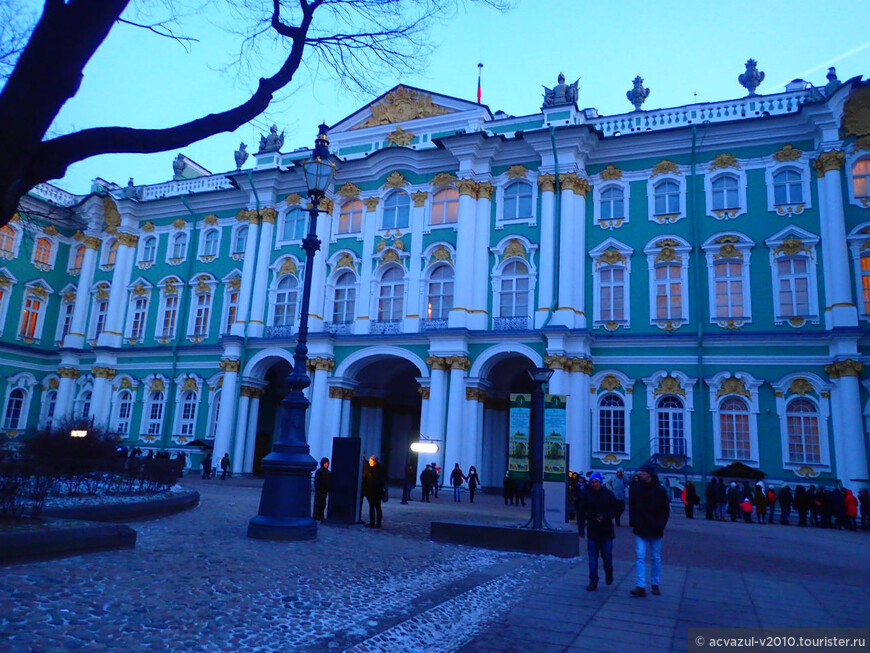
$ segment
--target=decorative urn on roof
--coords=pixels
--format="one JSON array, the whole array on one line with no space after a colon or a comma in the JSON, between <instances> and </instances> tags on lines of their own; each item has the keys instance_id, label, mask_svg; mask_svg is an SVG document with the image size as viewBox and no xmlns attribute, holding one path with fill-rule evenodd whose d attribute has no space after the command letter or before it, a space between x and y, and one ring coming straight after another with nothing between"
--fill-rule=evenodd
<instances>
[{"instance_id":1,"label":"decorative urn on roof","mask_svg":"<svg viewBox=\"0 0 870 653\"><path fill-rule=\"evenodd\" d=\"M642 77L636 76L633 81L633 88L626 93L626 97L634 106L636 111L640 111L643 103L650 93L650 89L644 87L643 84L644 81Z\"/></svg>"},{"instance_id":2,"label":"decorative urn on roof","mask_svg":"<svg viewBox=\"0 0 870 653\"><path fill-rule=\"evenodd\" d=\"M758 86L762 83L765 77L765 73L757 69L757 62L750 58L745 65L745 72L738 76L738 82L749 91L749 96L753 96L757 95L755 91Z\"/></svg>"}]
</instances>

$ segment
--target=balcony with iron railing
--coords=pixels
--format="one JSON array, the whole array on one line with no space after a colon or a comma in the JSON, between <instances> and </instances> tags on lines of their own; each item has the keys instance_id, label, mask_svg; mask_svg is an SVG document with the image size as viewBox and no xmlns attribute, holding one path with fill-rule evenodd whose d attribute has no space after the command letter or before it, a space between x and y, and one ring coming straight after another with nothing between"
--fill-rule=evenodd
<instances>
[{"instance_id":1,"label":"balcony with iron railing","mask_svg":"<svg viewBox=\"0 0 870 653\"><path fill-rule=\"evenodd\" d=\"M402 332L402 320L382 320L378 321L372 321L371 326L371 334L398 334Z\"/></svg>"},{"instance_id":2,"label":"balcony with iron railing","mask_svg":"<svg viewBox=\"0 0 870 653\"><path fill-rule=\"evenodd\" d=\"M335 335L345 335L350 333L352 323L349 321L344 321L340 322L324 322L324 330L329 333Z\"/></svg>"},{"instance_id":3,"label":"balcony with iron railing","mask_svg":"<svg viewBox=\"0 0 870 653\"><path fill-rule=\"evenodd\" d=\"M264 331L264 337L269 338L284 339L295 338L298 330L297 326L293 323L288 325L278 325L266 327Z\"/></svg>"},{"instance_id":4,"label":"balcony with iron railing","mask_svg":"<svg viewBox=\"0 0 870 653\"><path fill-rule=\"evenodd\" d=\"M493 318L493 330L528 330L530 327L530 318L526 316L520 317L497 317Z\"/></svg>"},{"instance_id":5,"label":"balcony with iron railing","mask_svg":"<svg viewBox=\"0 0 870 653\"><path fill-rule=\"evenodd\" d=\"M442 319L423 319L421 325L423 331L434 331L447 329L449 327L449 323L447 317Z\"/></svg>"}]
</instances>

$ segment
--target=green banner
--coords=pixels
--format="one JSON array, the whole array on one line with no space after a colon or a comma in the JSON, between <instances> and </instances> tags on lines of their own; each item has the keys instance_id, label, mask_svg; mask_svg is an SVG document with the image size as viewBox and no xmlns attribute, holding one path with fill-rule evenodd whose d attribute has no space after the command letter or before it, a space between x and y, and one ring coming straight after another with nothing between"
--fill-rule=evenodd
<instances>
[{"instance_id":1,"label":"green banner","mask_svg":"<svg viewBox=\"0 0 870 653\"><path fill-rule=\"evenodd\" d=\"M508 468L510 477L517 479L527 479L529 475L529 438L531 399L531 394L510 394L509 426L509 451Z\"/></svg>"},{"instance_id":2,"label":"green banner","mask_svg":"<svg viewBox=\"0 0 870 653\"><path fill-rule=\"evenodd\" d=\"M566 450L566 395L545 395L544 424L544 481L564 482L567 469Z\"/></svg>"}]
</instances>

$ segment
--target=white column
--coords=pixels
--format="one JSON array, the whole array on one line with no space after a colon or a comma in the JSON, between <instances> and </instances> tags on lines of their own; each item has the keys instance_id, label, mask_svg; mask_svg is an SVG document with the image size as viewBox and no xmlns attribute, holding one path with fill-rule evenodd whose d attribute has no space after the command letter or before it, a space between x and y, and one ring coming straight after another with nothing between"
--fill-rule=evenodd
<instances>
[{"instance_id":1,"label":"white column","mask_svg":"<svg viewBox=\"0 0 870 653\"><path fill-rule=\"evenodd\" d=\"M411 214L411 243L407 286L408 284L405 325L405 333L415 333L420 331L420 319L426 319L425 304L421 305L421 300L425 293L425 289L421 288L422 267L426 264L422 259L425 203L428 193L424 191L420 191L411 194L414 204Z\"/></svg>"},{"instance_id":2,"label":"white column","mask_svg":"<svg viewBox=\"0 0 870 653\"><path fill-rule=\"evenodd\" d=\"M573 189L576 177L574 173L560 174L561 189L560 198L559 264L558 307L551 323L573 328L574 324L573 290L572 285L574 261L581 253L573 249L571 245L574 241L574 217L573 213L574 199L574 193Z\"/></svg>"},{"instance_id":3,"label":"white column","mask_svg":"<svg viewBox=\"0 0 870 653\"><path fill-rule=\"evenodd\" d=\"M857 309L853 300L852 285L849 270L849 260L843 202L841 170L844 160L844 153L837 149L822 153L814 163L819 175L820 198L823 200L820 206L820 221L822 232L821 243L824 265L825 292L827 305L825 313L827 328L857 326Z\"/></svg>"},{"instance_id":4,"label":"white column","mask_svg":"<svg viewBox=\"0 0 870 653\"><path fill-rule=\"evenodd\" d=\"M356 306L357 315L354 326L354 333L369 333L371 328L371 321L377 319L377 314L371 315L369 311L377 311L376 301L373 306L370 299L375 291L372 285L372 253L374 249L375 234L377 227L377 216L376 211L379 201L379 197L371 197L363 200L366 210L363 220L363 243L361 261L359 296Z\"/></svg>"},{"instance_id":5,"label":"white column","mask_svg":"<svg viewBox=\"0 0 870 653\"><path fill-rule=\"evenodd\" d=\"M334 222L332 215L335 206L332 200L325 198L320 205L322 211L318 217L317 229L316 233L322 244L320 252L315 255L310 273L312 274L312 290L309 308L309 331L314 332L322 331L326 319L325 310L325 295L327 268L328 246L331 236L331 228ZM309 274L309 270L305 270L305 274Z\"/></svg>"},{"instance_id":6,"label":"white column","mask_svg":"<svg viewBox=\"0 0 870 653\"><path fill-rule=\"evenodd\" d=\"M454 296L454 305L449 317L448 323L450 327L466 327L472 298L471 285L468 280L473 278L474 265L473 261L475 253L474 246L474 224L476 213L476 201L478 186L477 182L468 178L458 179L456 184L460 194L459 201L456 247L456 254Z\"/></svg>"},{"instance_id":7,"label":"white column","mask_svg":"<svg viewBox=\"0 0 870 653\"><path fill-rule=\"evenodd\" d=\"M443 469L444 439L444 431L446 407L446 386L447 382L445 368L447 364L445 357L428 357L426 362L430 367L430 379L427 418L427 427L422 434L429 439L437 441L439 451L431 462L438 462Z\"/></svg>"},{"instance_id":8,"label":"white column","mask_svg":"<svg viewBox=\"0 0 870 653\"><path fill-rule=\"evenodd\" d=\"M220 361L220 366L224 371L220 405L213 454L216 460L222 458L226 452L233 456L232 445L232 430L235 423L235 411L238 394L240 361L236 358L225 358Z\"/></svg>"},{"instance_id":9,"label":"white column","mask_svg":"<svg viewBox=\"0 0 870 653\"><path fill-rule=\"evenodd\" d=\"M863 413L861 405L858 375L863 368L862 364L853 360L836 361L826 367L834 386L831 394L834 449L837 477L847 489L852 489L857 495L857 488L870 486L868 482L867 450Z\"/></svg>"},{"instance_id":10,"label":"white column","mask_svg":"<svg viewBox=\"0 0 870 653\"><path fill-rule=\"evenodd\" d=\"M587 260L587 256L578 256L574 259L569 285L573 290L572 305L575 311L574 328L585 329L587 323L585 311L586 307L585 299ZM586 253L586 196L590 188L586 179L580 177L574 188L575 195L573 213L573 238L570 249L576 252Z\"/></svg>"},{"instance_id":11,"label":"white column","mask_svg":"<svg viewBox=\"0 0 870 653\"><path fill-rule=\"evenodd\" d=\"M260 398L263 393L263 388L257 388L255 392L250 392L250 399L248 407L248 417L247 426L245 430L245 442L244 473L252 473L253 470L256 444L259 406Z\"/></svg>"},{"instance_id":12,"label":"white column","mask_svg":"<svg viewBox=\"0 0 870 653\"><path fill-rule=\"evenodd\" d=\"M133 265L138 237L128 233L119 233L117 237L119 244L112 276L108 306L103 330L98 339L98 346L120 347L122 343L123 326L127 307L129 303L127 290Z\"/></svg>"},{"instance_id":13,"label":"white column","mask_svg":"<svg viewBox=\"0 0 870 653\"><path fill-rule=\"evenodd\" d=\"M113 364L114 360L98 354L95 366L91 369L94 379L92 391L89 417L93 417L93 423L97 426L108 428L111 409L111 397L112 389L111 380L115 377L116 370L108 366Z\"/></svg>"},{"instance_id":14,"label":"white column","mask_svg":"<svg viewBox=\"0 0 870 653\"><path fill-rule=\"evenodd\" d=\"M480 474L482 469L483 433L483 402L486 392L476 387L465 387L465 402L462 427L461 454L458 461L464 473L468 472L470 466L474 465Z\"/></svg>"},{"instance_id":15,"label":"white column","mask_svg":"<svg viewBox=\"0 0 870 653\"><path fill-rule=\"evenodd\" d=\"M262 337L264 332L265 308L268 295L267 289L269 282L269 266L271 262L271 254L274 230L274 224L277 213L273 208L261 209L262 222L258 248L257 252L254 279L254 290L252 294L250 308L250 316L248 320L248 337Z\"/></svg>"},{"instance_id":16,"label":"white column","mask_svg":"<svg viewBox=\"0 0 870 653\"><path fill-rule=\"evenodd\" d=\"M478 196L474 228L474 250L473 263L471 311L468 315L467 326L472 329L483 330L489 327L488 298L490 283L489 277L491 212L493 185L489 182L483 182L478 185Z\"/></svg>"},{"instance_id":17,"label":"white column","mask_svg":"<svg viewBox=\"0 0 870 653\"><path fill-rule=\"evenodd\" d=\"M235 474L243 473L244 470L248 412L250 401L250 391L254 388L242 385L240 389L233 441L233 453L231 454L232 468L232 472Z\"/></svg>"},{"instance_id":18,"label":"white column","mask_svg":"<svg viewBox=\"0 0 870 653\"><path fill-rule=\"evenodd\" d=\"M328 457L331 453L331 435L326 428L329 397L327 379L330 371L334 366L334 360L323 358L318 358L309 360L309 365L313 367L313 382L311 386L311 395L310 420L308 434L309 445L311 454L318 462L323 455Z\"/></svg>"},{"instance_id":19,"label":"white column","mask_svg":"<svg viewBox=\"0 0 870 653\"><path fill-rule=\"evenodd\" d=\"M78 281L72 319L69 332L64 339L63 346L71 348L83 348L85 340L85 323L91 299L90 291L93 281L97 257L97 251L101 242L98 238L87 236L81 239L85 246L84 258Z\"/></svg>"},{"instance_id":20,"label":"white column","mask_svg":"<svg viewBox=\"0 0 870 653\"><path fill-rule=\"evenodd\" d=\"M333 437L340 437L341 424L342 398L347 389L337 386L330 386L328 389L328 403L326 423L326 438L331 449L331 442Z\"/></svg>"},{"instance_id":21,"label":"white column","mask_svg":"<svg viewBox=\"0 0 870 653\"><path fill-rule=\"evenodd\" d=\"M236 321L231 327L231 334L235 336L244 337L250 313L253 286L257 259L259 223L259 218L255 210L241 210L237 216L238 221L248 221L248 229L242 271L239 301Z\"/></svg>"},{"instance_id":22,"label":"white column","mask_svg":"<svg viewBox=\"0 0 870 653\"><path fill-rule=\"evenodd\" d=\"M467 370L469 366L469 358L462 356L449 356L446 360L450 366L450 373L447 412L447 422L444 443L444 462L441 468L449 473L457 462L462 465L461 457L464 449L463 441L472 434L465 432L463 418L466 408L465 379Z\"/></svg>"},{"instance_id":23,"label":"white column","mask_svg":"<svg viewBox=\"0 0 870 653\"><path fill-rule=\"evenodd\" d=\"M346 390L344 397L341 402L341 416L338 437L351 437L352 417L352 398L354 394L354 390Z\"/></svg>"},{"instance_id":24,"label":"white column","mask_svg":"<svg viewBox=\"0 0 870 653\"><path fill-rule=\"evenodd\" d=\"M535 314L535 327L539 328L543 325L554 298L555 260L555 252L554 177L551 173L538 176L538 183L541 190L540 241L540 262L538 270L538 299L537 310Z\"/></svg>"},{"instance_id":25,"label":"white column","mask_svg":"<svg viewBox=\"0 0 870 653\"><path fill-rule=\"evenodd\" d=\"M58 391L56 399L55 410L52 424L57 425L71 414L75 397L75 393L76 385L75 381L79 375L77 367L79 359L66 356L62 356L61 366L57 370L59 377Z\"/></svg>"},{"instance_id":26,"label":"white column","mask_svg":"<svg viewBox=\"0 0 870 653\"><path fill-rule=\"evenodd\" d=\"M571 470L587 472L591 465L591 421L589 404L590 398L590 375L592 371L592 365L590 359L574 358L571 361L571 371L569 378L570 395L568 399L567 416L569 427L569 440L571 447L569 466Z\"/></svg>"}]
</instances>

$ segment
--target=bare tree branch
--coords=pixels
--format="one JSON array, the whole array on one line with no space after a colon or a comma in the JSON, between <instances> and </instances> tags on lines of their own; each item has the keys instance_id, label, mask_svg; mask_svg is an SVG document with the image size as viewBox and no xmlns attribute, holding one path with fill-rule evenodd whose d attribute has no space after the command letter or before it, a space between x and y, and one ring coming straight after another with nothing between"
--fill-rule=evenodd
<instances>
[{"instance_id":1,"label":"bare tree branch","mask_svg":"<svg viewBox=\"0 0 870 653\"><path fill-rule=\"evenodd\" d=\"M188 44L192 42L199 42L196 38L178 35L167 25L167 21L162 21L151 24L142 24L129 20L120 17L117 22L150 31L162 37L168 38L177 41L187 52L191 52Z\"/></svg>"}]
</instances>

